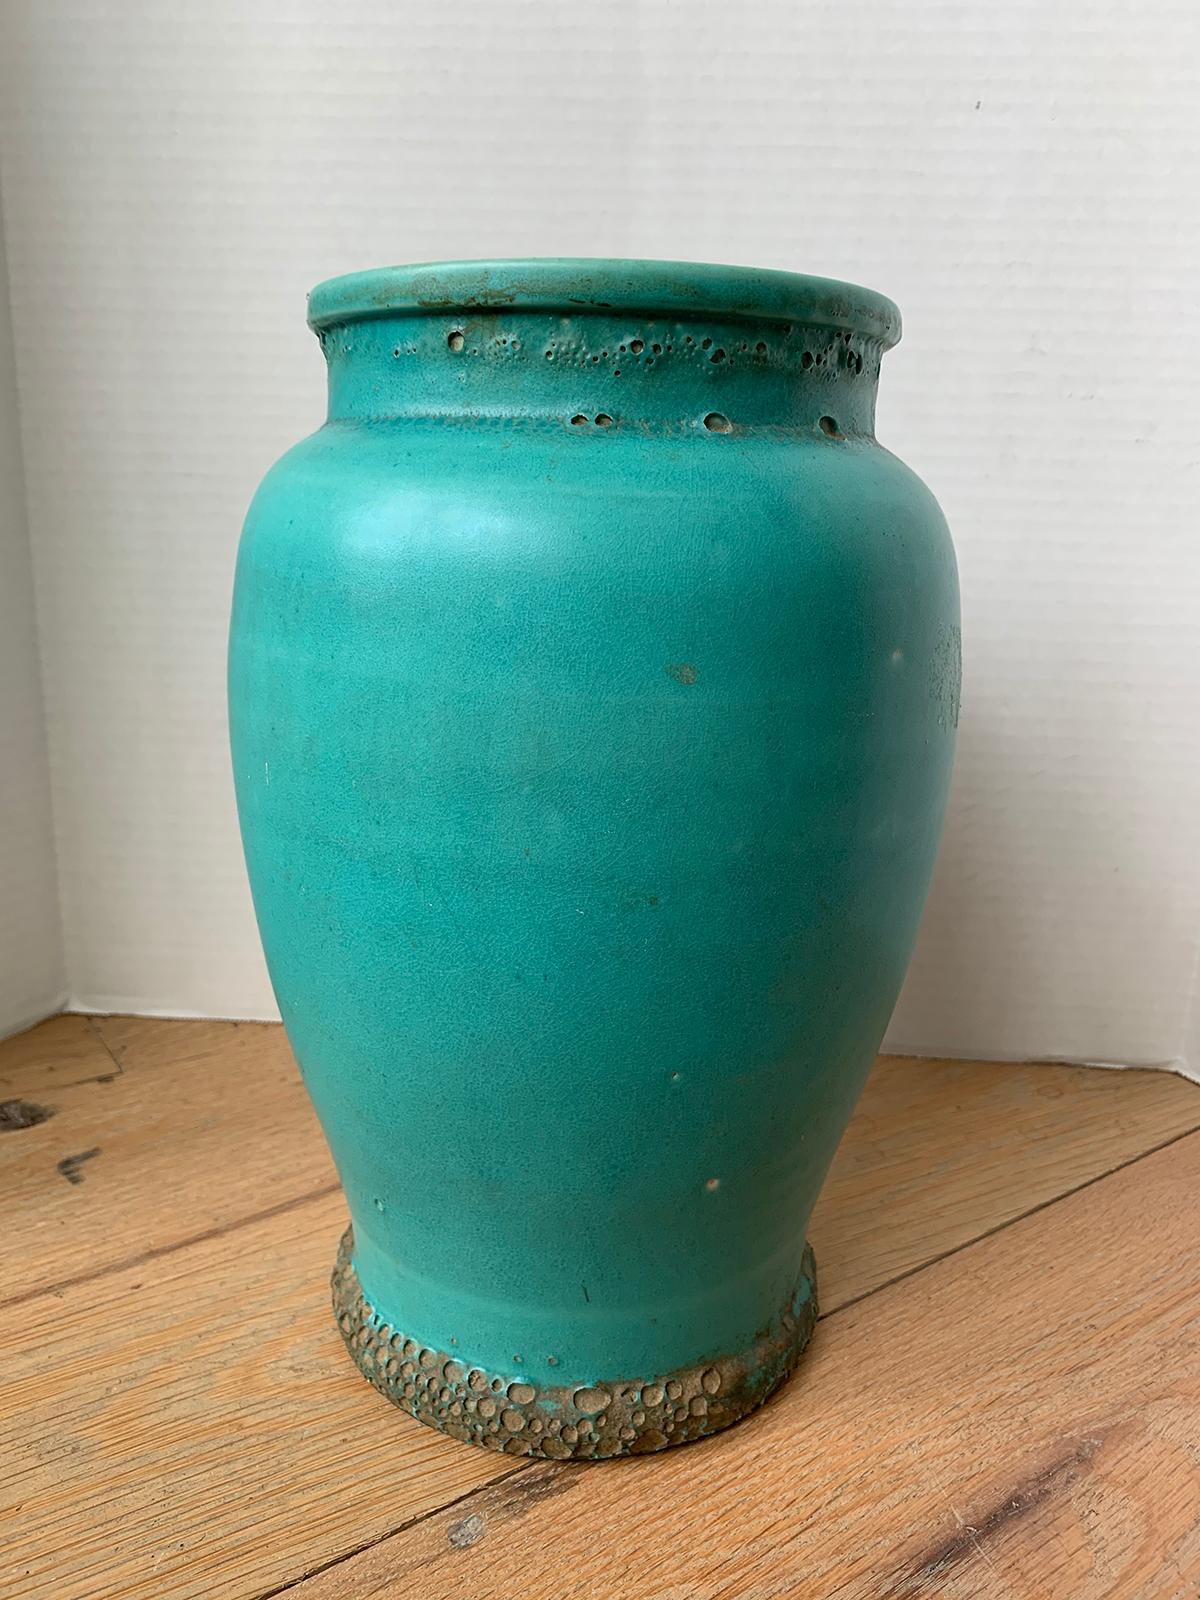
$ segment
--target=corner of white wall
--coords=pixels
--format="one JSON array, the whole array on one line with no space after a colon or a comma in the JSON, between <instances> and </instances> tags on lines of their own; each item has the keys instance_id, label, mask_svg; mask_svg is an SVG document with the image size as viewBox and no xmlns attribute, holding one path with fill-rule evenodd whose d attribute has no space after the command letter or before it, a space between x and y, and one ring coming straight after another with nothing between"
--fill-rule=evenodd
<instances>
[{"instance_id":1,"label":"corner of white wall","mask_svg":"<svg viewBox=\"0 0 1200 1600\"><path fill-rule=\"evenodd\" d=\"M1196 1082L1200 1082L1200 942L1198 942L1196 966L1194 970L1190 998L1179 1055L1170 1065L1182 1075Z\"/></svg>"},{"instance_id":2,"label":"corner of white wall","mask_svg":"<svg viewBox=\"0 0 1200 1600\"><path fill-rule=\"evenodd\" d=\"M66 998L66 975L58 890L31 557L26 510L2 207L0 196L0 820L0 1037L13 1033L62 1008Z\"/></svg>"}]
</instances>

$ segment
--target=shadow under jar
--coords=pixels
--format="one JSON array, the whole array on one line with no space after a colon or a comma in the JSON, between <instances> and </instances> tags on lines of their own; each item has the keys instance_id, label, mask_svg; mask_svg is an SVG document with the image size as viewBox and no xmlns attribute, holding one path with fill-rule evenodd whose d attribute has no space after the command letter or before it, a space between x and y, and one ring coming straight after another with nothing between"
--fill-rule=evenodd
<instances>
[{"instance_id":1,"label":"shadow under jar","mask_svg":"<svg viewBox=\"0 0 1200 1600\"><path fill-rule=\"evenodd\" d=\"M597 1458L656 1450L724 1427L763 1401L797 1361L817 1314L806 1222L896 1001L923 906L943 816L959 701L958 594L953 549L934 499L872 433L880 356L900 335L892 303L852 286L771 271L653 262L552 260L410 266L333 279L312 293L309 316L329 364L329 421L270 471L249 512L239 554L230 651L230 712L239 812L259 925L282 1016L337 1164L352 1217L333 1278L336 1313L353 1360L389 1400L453 1436L516 1454Z\"/></svg>"}]
</instances>

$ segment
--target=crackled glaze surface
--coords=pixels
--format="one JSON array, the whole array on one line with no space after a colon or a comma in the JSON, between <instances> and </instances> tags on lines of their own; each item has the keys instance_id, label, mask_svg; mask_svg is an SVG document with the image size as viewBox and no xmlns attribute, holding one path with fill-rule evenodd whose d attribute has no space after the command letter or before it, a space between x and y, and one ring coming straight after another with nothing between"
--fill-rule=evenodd
<instances>
[{"instance_id":1,"label":"crackled glaze surface","mask_svg":"<svg viewBox=\"0 0 1200 1600\"><path fill-rule=\"evenodd\" d=\"M270 470L249 511L239 555L230 650L230 717L239 811L257 915L280 1009L337 1164L355 1228L354 1271L375 1316L505 1383L573 1394L605 1375L705 1372L713 1350L738 1358L807 1294L805 1225L902 983L934 860L951 765L960 684L957 583L949 534L929 492L873 435L880 357L899 335L896 308L867 291L787 274L657 263L525 262L397 269L322 285L310 302L329 376L329 421Z\"/></svg>"}]
</instances>

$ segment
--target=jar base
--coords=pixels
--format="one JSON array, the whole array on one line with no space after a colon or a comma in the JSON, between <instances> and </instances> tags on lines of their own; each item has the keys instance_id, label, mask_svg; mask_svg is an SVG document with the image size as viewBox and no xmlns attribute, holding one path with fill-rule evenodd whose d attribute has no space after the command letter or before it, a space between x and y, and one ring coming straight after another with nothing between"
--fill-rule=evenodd
<instances>
[{"instance_id":1,"label":"jar base","mask_svg":"<svg viewBox=\"0 0 1200 1600\"><path fill-rule=\"evenodd\" d=\"M420 1421L455 1438L512 1455L559 1459L600 1459L653 1452L718 1432L760 1406L789 1375L809 1341L817 1316L815 1260L810 1246L805 1246L800 1294L746 1349L662 1374L581 1385L539 1385L512 1373L498 1374L475 1367L458 1355L432 1349L391 1327L364 1298L352 1260L353 1230L349 1227L342 1237L332 1278L333 1307L345 1344L359 1370L387 1399Z\"/></svg>"}]
</instances>

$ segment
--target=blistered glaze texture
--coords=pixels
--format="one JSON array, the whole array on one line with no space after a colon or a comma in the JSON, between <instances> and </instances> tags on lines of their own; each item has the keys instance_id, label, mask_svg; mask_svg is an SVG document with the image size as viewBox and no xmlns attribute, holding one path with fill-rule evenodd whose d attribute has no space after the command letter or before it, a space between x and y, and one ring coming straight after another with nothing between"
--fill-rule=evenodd
<instances>
[{"instance_id":1,"label":"blistered glaze texture","mask_svg":"<svg viewBox=\"0 0 1200 1600\"><path fill-rule=\"evenodd\" d=\"M322 330L320 338L330 365L330 415L334 419L412 417L506 421L537 418L574 428L617 426L670 433L690 433L713 414L728 424L722 430L822 431L833 438L870 436L881 357L880 343L852 332L797 322L720 323L703 317L680 320L599 313L586 317L508 311L464 313L442 317L381 319Z\"/></svg>"},{"instance_id":2,"label":"blistered glaze texture","mask_svg":"<svg viewBox=\"0 0 1200 1600\"><path fill-rule=\"evenodd\" d=\"M364 1300L353 1264L353 1231L348 1229L341 1242L331 1284L334 1310L347 1349L362 1373L387 1398L416 1419L461 1440L510 1454L558 1459L598 1459L653 1452L722 1430L763 1403L786 1377L805 1349L817 1319L815 1262L807 1249L798 1293L748 1349L667 1373L582 1386L530 1383L526 1378L492 1373L457 1355L429 1348L393 1328Z\"/></svg>"},{"instance_id":3,"label":"blistered glaze texture","mask_svg":"<svg viewBox=\"0 0 1200 1600\"><path fill-rule=\"evenodd\" d=\"M534 308L442 309L324 328L332 420L271 470L250 511L239 557L229 666L235 776L251 885L279 1005L343 1180L355 1228L355 1274L374 1315L422 1345L541 1388L603 1386L624 1374L668 1373L748 1349L803 1287L806 1220L885 1027L907 964L934 858L951 764L960 675L954 556L936 503L872 434L879 343L796 318L626 315L611 306L570 315Z\"/></svg>"}]
</instances>

